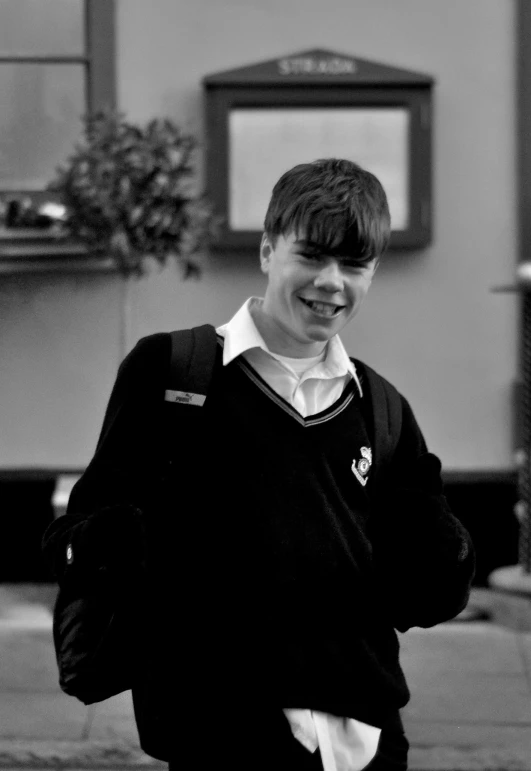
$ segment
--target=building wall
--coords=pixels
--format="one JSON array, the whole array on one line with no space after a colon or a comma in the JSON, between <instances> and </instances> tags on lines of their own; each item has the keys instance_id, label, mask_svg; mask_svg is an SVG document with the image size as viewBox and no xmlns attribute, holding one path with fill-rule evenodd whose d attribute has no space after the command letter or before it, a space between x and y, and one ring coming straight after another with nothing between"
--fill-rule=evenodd
<instances>
[{"instance_id":1,"label":"building wall","mask_svg":"<svg viewBox=\"0 0 531 771\"><path fill-rule=\"evenodd\" d=\"M197 133L202 132L202 76L316 46L428 74L435 78L434 171L434 242L428 250L390 255L381 265L365 306L343 337L349 351L376 367L405 393L413 405L431 448L441 455L447 470L504 469L511 467L511 385L516 370L516 301L513 295L491 293L492 286L511 282L516 259L514 41L514 4L502 0L330 0L150 0L117 0L119 106L131 119L142 121L165 114ZM119 359L119 326L122 285L116 275L47 275L0 277L0 468L47 466L79 469L90 459ZM264 286L255 253L238 256L215 256L205 260L202 280L182 282L178 268L170 266L131 287L132 342L145 334L207 321L224 322L247 296L260 293Z\"/></svg>"}]
</instances>

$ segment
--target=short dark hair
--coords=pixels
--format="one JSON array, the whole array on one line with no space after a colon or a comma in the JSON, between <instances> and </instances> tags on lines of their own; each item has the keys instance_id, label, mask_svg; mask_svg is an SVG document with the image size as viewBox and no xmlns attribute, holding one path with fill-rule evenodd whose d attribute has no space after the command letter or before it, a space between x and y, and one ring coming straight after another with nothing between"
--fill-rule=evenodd
<instances>
[{"instance_id":1,"label":"short dark hair","mask_svg":"<svg viewBox=\"0 0 531 771\"><path fill-rule=\"evenodd\" d=\"M386 193L377 177L353 162L345 159L327 158L297 165L283 174L274 186L265 218L264 229L273 246L279 236L286 236L292 232L332 253L357 257L362 264L381 256L387 247L390 236L390 216Z\"/></svg>"}]
</instances>

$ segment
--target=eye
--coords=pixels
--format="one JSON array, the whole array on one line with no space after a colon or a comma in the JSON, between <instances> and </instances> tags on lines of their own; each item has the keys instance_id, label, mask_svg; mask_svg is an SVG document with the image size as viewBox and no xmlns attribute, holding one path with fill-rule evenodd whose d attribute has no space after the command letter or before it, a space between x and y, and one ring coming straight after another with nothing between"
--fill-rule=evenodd
<instances>
[{"instance_id":1,"label":"eye","mask_svg":"<svg viewBox=\"0 0 531 771\"><path fill-rule=\"evenodd\" d=\"M341 264L343 268L351 272L359 273L363 273L367 268L367 266L355 260L350 260L342 260Z\"/></svg>"},{"instance_id":2,"label":"eye","mask_svg":"<svg viewBox=\"0 0 531 771\"><path fill-rule=\"evenodd\" d=\"M302 258L311 261L318 261L322 259L322 255L318 252L310 252L303 251L299 252L299 254Z\"/></svg>"}]
</instances>

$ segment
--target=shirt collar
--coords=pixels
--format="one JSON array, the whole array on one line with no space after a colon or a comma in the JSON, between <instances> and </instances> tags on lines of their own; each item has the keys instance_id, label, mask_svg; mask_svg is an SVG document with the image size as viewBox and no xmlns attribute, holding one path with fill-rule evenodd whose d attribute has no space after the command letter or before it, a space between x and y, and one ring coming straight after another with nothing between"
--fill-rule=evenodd
<instances>
[{"instance_id":1,"label":"shirt collar","mask_svg":"<svg viewBox=\"0 0 531 771\"><path fill-rule=\"evenodd\" d=\"M222 326L217 328L217 333L224 337L223 358L223 365L225 366L246 351L255 348L260 348L266 352L270 353L252 318L250 311L250 307L253 302L259 301L260 298L250 297L243 305L230 320L230 321Z\"/></svg>"},{"instance_id":2,"label":"shirt collar","mask_svg":"<svg viewBox=\"0 0 531 771\"><path fill-rule=\"evenodd\" d=\"M259 348L272 355L253 321L250 310L252 304L262 302L262 298L250 297L229 321L229 322L217 328L216 332L224 338L223 359L223 365L226 366L240 355L253 348ZM361 385L354 364L350 359L338 335L335 335L328 343L326 356L321 365L323 369L323 375L328 378L332 378L350 375L355 381L362 397Z\"/></svg>"}]
</instances>

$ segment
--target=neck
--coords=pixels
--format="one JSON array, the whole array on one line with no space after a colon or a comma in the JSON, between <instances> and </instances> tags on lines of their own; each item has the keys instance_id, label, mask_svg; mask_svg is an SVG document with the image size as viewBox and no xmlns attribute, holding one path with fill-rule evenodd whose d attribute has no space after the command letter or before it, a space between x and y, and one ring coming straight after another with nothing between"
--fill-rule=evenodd
<instances>
[{"instance_id":1,"label":"neck","mask_svg":"<svg viewBox=\"0 0 531 771\"><path fill-rule=\"evenodd\" d=\"M326 347L327 341L317 341L303 342L294 338L271 316L264 311L262 303L254 302L250 307L250 314L258 330L269 350L273 353L292 358L308 358L320 355Z\"/></svg>"}]
</instances>

